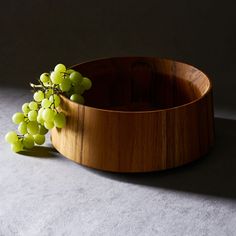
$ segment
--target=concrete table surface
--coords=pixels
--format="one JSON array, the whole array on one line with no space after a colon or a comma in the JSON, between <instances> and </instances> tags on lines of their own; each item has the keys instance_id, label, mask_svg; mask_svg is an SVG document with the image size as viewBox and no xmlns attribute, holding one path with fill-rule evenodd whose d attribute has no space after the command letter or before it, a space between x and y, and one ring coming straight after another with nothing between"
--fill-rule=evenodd
<instances>
[{"instance_id":1,"label":"concrete table surface","mask_svg":"<svg viewBox=\"0 0 236 236\"><path fill-rule=\"evenodd\" d=\"M4 136L6 132L17 128L11 121L12 114L21 109L21 105L31 99L32 95L29 91L16 88L0 87L0 207L0 236L20 235L24 236L69 235L99 235L103 236L134 235L150 236L155 235L205 236L210 235L215 236L236 235L236 126L235 115L231 112L216 112L216 144L214 149L203 159L191 164L176 169L153 173L141 174L116 174L98 171L83 167L68 160L54 150L49 141L41 148L35 148L32 152L28 152L24 155L12 153L9 145L5 143Z\"/></svg>"}]
</instances>

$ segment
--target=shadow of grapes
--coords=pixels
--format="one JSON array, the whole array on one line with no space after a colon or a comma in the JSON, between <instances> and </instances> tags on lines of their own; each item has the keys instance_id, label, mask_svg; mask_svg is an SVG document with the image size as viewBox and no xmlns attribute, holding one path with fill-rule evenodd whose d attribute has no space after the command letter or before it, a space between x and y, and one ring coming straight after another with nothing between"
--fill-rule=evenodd
<instances>
[{"instance_id":1,"label":"shadow of grapes","mask_svg":"<svg viewBox=\"0 0 236 236\"><path fill-rule=\"evenodd\" d=\"M20 152L19 154L22 155L31 156L31 157L48 158L53 158L58 157L58 151L52 146L35 146L31 149L25 150Z\"/></svg>"}]
</instances>

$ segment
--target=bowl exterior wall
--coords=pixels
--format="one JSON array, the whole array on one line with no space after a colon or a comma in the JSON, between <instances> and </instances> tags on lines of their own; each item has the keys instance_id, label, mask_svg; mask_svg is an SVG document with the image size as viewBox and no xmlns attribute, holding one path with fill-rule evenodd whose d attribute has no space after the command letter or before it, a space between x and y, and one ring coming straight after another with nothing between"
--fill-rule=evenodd
<instances>
[{"instance_id":1,"label":"bowl exterior wall","mask_svg":"<svg viewBox=\"0 0 236 236\"><path fill-rule=\"evenodd\" d=\"M61 109L67 114L67 123L65 128L61 129L54 128L51 132L52 143L58 151L68 158L80 164L97 169L115 172L144 172L168 169L188 163L198 159L206 154L212 146L214 141L214 119L212 97L212 88L201 98L189 104L166 110L159 110L148 112L121 112L98 109L77 104L62 97Z\"/></svg>"}]
</instances>

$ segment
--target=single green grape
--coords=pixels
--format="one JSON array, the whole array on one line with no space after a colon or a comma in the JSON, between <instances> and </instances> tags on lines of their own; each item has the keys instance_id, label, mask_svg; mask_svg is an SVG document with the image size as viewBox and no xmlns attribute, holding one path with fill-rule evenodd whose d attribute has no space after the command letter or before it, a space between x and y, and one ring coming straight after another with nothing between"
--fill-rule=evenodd
<instances>
[{"instance_id":1,"label":"single green grape","mask_svg":"<svg viewBox=\"0 0 236 236\"><path fill-rule=\"evenodd\" d=\"M44 120L44 121L49 122L53 122L55 114L53 110L49 108L47 108L43 111L42 116ZM46 125L45 127L47 128Z\"/></svg>"},{"instance_id":2,"label":"single green grape","mask_svg":"<svg viewBox=\"0 0 236 236\"><path fill-rule=\"evenodd\" d=\"M23 149L23 145L21 141L18 141L13 144L11 144L11 149L12 151L17 153L18 152L22 151Z\"/></svg>"},{"instance_id":3,"label":"single green grape","mask_svg":"<svg viewBox=\"0 0 236 236\"><path fill-rule=\"evenodd\" d=\"M43 120L42 116L39 116L38 114L37 118L37 122L42 125L44 124L44 120Z\"/></svg>"},{"instance_id":4,"label":"single green grape","mask_svg":"<svg viewBox=\"0 0 236 236\"><path fill-rule=\"evenodd\" d=\"M34 134L34 140L36 144L41 145L45 142L45 136L40 134L36 134L35 136Z\"/></svg>"},{"instance_id":5,"label":"single green grape","mask_svg":"<svg viewBox=\"0 0 236 236\"><path fill-rule=\"evenodd\" d=\"M43 108L49 108L51 105L52 104L49 100L49 99L46 98L42 100L41 105Z\"/></svg>"},{"instance_id":6,"label":"single green grape","mask_svg":"<svg viewBox=\"0 0 236 236\"><path fill-rule=\"evenodd\" d=\"M69 77L73 86L75 86L82 82L83 77L79 72L75 71L71 73Z\"/></svg>"},{"instance_id":7,"label":"single green grape","mask_svg":"<svg viewBox=\"0 0 236 236\"><path fill-rule=\"evenodd\" d=\"M18 131L22 134L23 134L23 135L27 133L27 123L28 122L24 121L20 123L18 127Z\"/></svg>"},{"instance_id":8,"label":"single green grape","mask_svg":"<svg viewBox=\"0 0 236 236\"><path fill-rule=\"evenodd\" d=\"M37 121L29 121L29 123L27 125L27 131L28 133L33 135L38 133L39 127L39 126Z\"/></svg>"},{"instance_id":9,"label":"single green grape","mask_svg":"<svg viewBox=\"0 0 236 236\"><path fill-rule=\"evenodd\" d=\"M38 112L34 110L33 110L28 113L28 117L30 121L36 121L37 120Z\"/></svg>"},{"instance_id":10,"label":"single green grape","mask_svg":"<svg viewBox=\"0 0 236 236\"><path fill-rule=\"evenodd\" d=\"M62 74L58 71L53 71L50 76L51 80L53 84L60 84L62 82L63 78Z\"/></svg>"},{"instance_id":11,"label":"single green grape","mask_svg":"<svg viewBox=\"0 0 236 236\"><path fill-rule=\"evenodd\" d=\"M47 99L48 98L53 94L53 89L48 89L45 91L45 95Z\"/></svg>"},{"instance_id":12,"label":"single green grape","mask_svg":"<svg viewBox=\"0 0 236 236\"><path fill-rule=\"evenodd\" d=\"M48 133L48 129L45 128L44 125L39 125L39 132L38 133L42 135L44 135Z\"/></svg>"},{"instance_id":13,"label":"single green grape","mask_svg":"<svg viewBox=\"0 0 236 236\"><path fill-rule=\"evenodd\" d=\"M16 132L12 131L8 132L5 136L5 139L8 143L13 144L19 140L17 135Z\"/></svg>"},{"instance_id":14,"label":"single green grape","mask_svg":"<svg viewBox=\"0 0 236 236\"><path fill-rule=\"evenodd\" d=\"M49 81L49 74L47 73L43 73L42 75L41 73L40 80L42 83L45 83Z\"/></svg>"},{"instance_id":15,"label":"single green grape","mask_svg":"<svg viewBox=\"0 0 236 236\"><path fill-rule=\"evenodd\" d=\"M71 100L80 104L84 104L84 98L79 94L73 94L70 96L70 100Z\"/></svg>"},{"instance_id":16,"label":"single green grape","mask_svg":"<svg viewBox=\"0 0 236 236\"><path fill-rule=\"evenodd\" d=\"M38 108L38 104L35 102L33 101L29 103L29 108L32 110L37 110Z\"/></svg>"},{"instance_id":17,"label":"single green grape","mask_svg":"<svg viewBox=\"0 0 236 236\"><path fill-rule=\"evenodd\" d=\"M35 92L33 96L35 101L37 102L41 102L44 98L44 93L42 91L38 91L36 92Z\"/></svg>"},{"instance_id":18,"label":"single green grape","mask_svg":"<svg viewBox=\"0 0 236 236\"><path fill-rule=\"evenodd\" d=\"M46 121L48 122L44 122L44 124L45 128L49 130L53 128L54 127L54 123L51 121Z\"/></svg>"},{"instance_id":19,"label":"single green grape","mask_svg":"<svg viewBox=\"0 0 236 236\"><path fill-rule=\"evenodd\" d=\"M84 90L88 90L92 87L92 83L90 79L86 77L84 77L81 83L81 85L86 89Z\"/></svg>"},{"instance_id":20,"label":"single green grape","mask_svg":"<svg viewBox=\"0 0 236 236\"><path fill-rule=\"evenodd\" d=\"M61 90L64 92L66 92L70 90L71 86L71 80L68 78L64 78L60 85L59 85Z\"/></svg>"},{"instance_id":21,"label":"single green grape","mask_svg":"<svg viewBox=\"0 0 236 236\"><path fill-rule=\"evenodd\" d=\"M54 94L50 96L49 101L52 103L54 103L55 107L58 107L60 103L60 97L56 94Z\"/></svg>"},{"instance_id":22,"label":"single green grape","mask_svg":"<svg viewBox=\"0 0 236 236\"><path fill-rule=\"evenodd\" d=\"M58 128L62 128L64 127L66 123L66 119L64 114L62 113L57 113L54 118L54 125Z\"/></svg>"},{"instance_id":23,"label":"single green grape","mask_svg":"<svg viewBox=\"0 0 236 236\"><path fill-rule=\"evenodd\" d=\"M80 94L81 95L85 92L85 88L80 84L80 85L74 87L73 89L73 93Z\"/></svg>"},{"instance_id":24,"label":"single green grape","mask_svg":"<svg viewBox=\"0 0 236 236\"><path fill-rule=\"evenodd\" d=\"M38 112L37 121L38 123L43 124L44 122L42 115L42 114L44 110L44 108L40 108Z\"/></svg>"},{"instance_id":25,"label":"single green grape","mask_svg":"<svg viewBox=\"0 0 236 236\"><path fill-rule=\"evenodd\" d=\"M45 108L41 107L38 111L38 117L40 114L41 116Z\"/></svg>"},{"instance_id":26,"label":"single green grape","mask_svg":"<svg viewBox=\"0 0 236 236\"><path fill-rule=\"evenodd\" d=\"M72 69L67 69L66 72L67 74L71 74L72 73L76 71Z\"/></svg>"},{"instance_id":27,"label":"single green grape","mask_svg":"<svg viewBox=\"0 0 236 236\"><path fill-rule=\"evenodd\" d=\"M54 71L59 72L66 72L66 68L65 65L61 64L57 64L54 69Z\"/></svg>"},{"instance_id":28,"label":"single green grape","mask_svg":"<svg viewBox=\"0 0 236 236\"><path fill-rule=\"evenodd\" d=\"M22 110L24 114L28 114L29 110L30 112L29 103L24 103L22 106Z\"/></svg>"},{"instance_id":29,"label":"single green grape","mask_svg":"<svg viewBox=\"0 0 236 236\"><path fill-rule=\"evenodd\" d=\"M23 145L25 148L30 149L34 147L34 139L33 135L29 134L25 134L23 140Z\"/></svg>"},{"instance_id":30,"label":"single green grape","mask_svg":"<svg viewBox=\"0 0 236 236\"><path fill-rule=\"evenodd\" d=\"M23 121L24 121L24 120L25 117L23 113L18 112L16 113L12 116L12 119L13 123L18 124Z\"/></svg>"}]
</instances>

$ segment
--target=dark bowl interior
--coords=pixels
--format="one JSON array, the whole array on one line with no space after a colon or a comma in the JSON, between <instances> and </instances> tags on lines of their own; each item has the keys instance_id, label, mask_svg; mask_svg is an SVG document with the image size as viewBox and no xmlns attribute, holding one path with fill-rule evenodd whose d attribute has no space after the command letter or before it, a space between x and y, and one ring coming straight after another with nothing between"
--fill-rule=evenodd
<instances>
[{"instance_id":1,"label":"dark bowl interior","mask_svg":"<svg viewBox=\"0 0 236 236\"><path fill-rule=\"evenodd\" d=\"M122 58L112 58L93 61L77 65L73 67L79 71L85 76L90 78L93 83L93 88L85 93L86 106L89 106L104 109L127 111L136 111L166 109L175 107L187 104L201 98L209 89L210 83L206 75L197 69L189 65L175 61L146 57L126 57Z\"/></svg>"}]
</instances>

